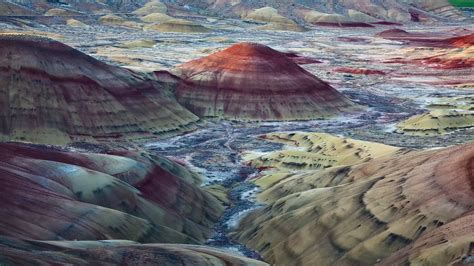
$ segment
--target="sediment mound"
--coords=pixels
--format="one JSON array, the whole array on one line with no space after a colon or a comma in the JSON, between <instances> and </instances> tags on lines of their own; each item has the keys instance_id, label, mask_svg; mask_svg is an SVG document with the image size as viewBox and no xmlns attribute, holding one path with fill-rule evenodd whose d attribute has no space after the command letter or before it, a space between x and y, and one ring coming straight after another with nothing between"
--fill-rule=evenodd
<instances>
[{"instance_id":1,"label":"sediment mound","mask_svg":"<svg viewBox=\"0 0 474 266\"><path fill-rule=\"evenodd\" d=\"M274 174L269 180L265 175L254 182L263 184L259 199L269 205L254 212L243 219L234 236L237 240L260 252L268 262L280 264L319 265L395 265L408 263L449 265L458 262L467 261L472 254L471 244L474 240L474 223L472 217L474 206L471 165L474 157L474 143L454 147L434 150L420 151L400 150L393 154L381 157L366 163L350 166L335 167L324 170L282 174L277 179Z\"/></svg>"},{"instance_id":2,"label":"sediment mound","mask_svg":"<svg viewBox=\"0 0 474 266\"><path fill-rule=\"evenodd\" d=\"M325 26L349 27L374 27L368 23L364 20L360 20L362 15L354 12L352 14L355 18L347 17L343 15L334 13L328 14L330 13L324 13L312 10L304 10L300 11L305 21L314 25Z\"/></svg>"},{"instance_id":3,"label":"sediment mound","mask_svg":"<svg viewBox=\"0 0 474 266\"><path fill-rule=\"evenodd\" d=\"M80 28L90 28L90 26L78 20L74 19L68 19L66 22L67 25L71 27Z\"/></svg>"},{"instance_id":4,"label":"sediment mound","mask_svg":"<svg viewBox=\"0 0 474 266\"><path fill-rule=\"evenodd\" d=\"M24 144L4 143L0 145L0 201L0 235L9 237L42 240L100 240L119 239L150 243L202 243L210 236L214 224L224 209L218 200L200 188L200 177L168 159L140 151L110 150L108 154L86 153L73 153L40 146L28 146Z\"/></svg>"},{"instance_id":5,"label":"sediment mound","mask_svg":"<svg viewBox=\"0 0 474 266\"><path fill-rule=\"evenodd\" d=\"M282 150L265 153L248 153L243 157L245 161L254 167L262 169L291 170L301 170L322 169L335 166L347 165L351 165L368 161L378 157L396 152L399 148L391 146L370 142L338 137L323 133L315 133L295 132L293 133L272 133L261 136L262 139L272 142L285 144L286 148Z\"/></svg>"},{"instance_id":6,"label":"sediment mound","mask_svg":"<svg viewBox=\"0 0 474 266\"><path fill-rule=\"evenodd\" d=\"M162 13L151 13L151 14L141 17L141 20L146 22L153 23L160 23L176 19L172 17Z\"/></svg>"},{"instance_id":7,"label":"sediment mound","mask_svg":"<svg viewBox=\"0 0 474 266\"><path fill-rule=\"evenodd\" d=\"M154 13L161 13L165 14L167 11L167 6L160 1L158 0L151 0L142 7L134 11L133 13L137 15L145 16Z\"/></svg>"},{"instance_id":8,"label":"sediment mound","mask_svg":"<svg viewBox=\"0 0 474 266\"><path fill-rule=\"evenodd\" d=\"M142 26L141 24L133 21L128 20L120 16L112 14L108 14L103 16L99 18L99 22L102 24L110 26L119 26L133 28L141 28Z\"/></svg>"},{"instance_id":9,"label":"sediment mound","mask_svg":"<svg viewBox=\"0 0 474 266\"><path fill-rule=\"evenodd\" d=\"M195 129L194 123L198 118L178 104L170 93L166 84L151 80L129 70L105 64L66 45L50 39L30 35L16 34L0 34L0 53L7 56L0 57L0 140L22 140L40 143L62 144L74 141L123 140L157 137Z\"/></svg>"},{"instance_id":10,"label":"sediment mound","mask_svg":"<svg viewBox=\"0 0 474 266\"><path fill-rule=\"evenodd\" d=\"M466 128L474 127L474 112L465 110L455 110L437 109L424 114L414 116L397 124L397 132L409 135L417 135L424 136L445 134L455 130Z\"/></svg>"},{"instance_id":11,"label":"sediment mound","mask_svg":"<svg viewBox=\"0 0 474 266\"><path fill-rule=\"evenodd\" d=\"M183 80L176 90L177 100L198 116L209 117L218 117L235 120L287 120L310 119L336 115L351 106L351 102L329 85L308 72L292 61L287 55L260 44L250 43L240 43L206 57L188 62L178 67L176 71Z\"/></svg>"},{"instance_id":12,"label":"sediment mound","mask_svg":"<svg viewBox=\"0 0 474 266\"><path fill-rule=\"evenodd\" d=\"M170 19L172 20L167 20L161 23L155 24L147 25L143 28L146 30L153 30L161 32L171 32L194 33L206 33L211 31L210 29L201 25L187 20L181 19Z\"/></svg>"}]
</instances>

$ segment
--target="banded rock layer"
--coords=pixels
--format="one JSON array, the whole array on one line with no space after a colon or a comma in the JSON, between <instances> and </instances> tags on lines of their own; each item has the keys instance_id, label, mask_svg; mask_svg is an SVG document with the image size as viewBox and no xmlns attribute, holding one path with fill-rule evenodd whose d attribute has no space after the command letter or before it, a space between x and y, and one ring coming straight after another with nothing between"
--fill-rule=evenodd
<instances>
[{"instance_id":1,"label":"banded rock layer","mask_svg":"<svg viewBox=\"0 0 474 266\"><path fill-rule=\"evenodd\" d=\"M279 52L261 44L249 43L240 43L206 57L188 62L178 67L176 72L183 80L176 90L176 96L178 101L194 113L202 117L219 117L234 120L298 120L311 119L336 115L342 111L351 107L352 103L330 85L311 74L290 59L287 54Z\"/></svg>"},{"instance_id":2,"label":"banded rock layer","mask_svg":"<svg viewBox=\"0 0 474 266\"><path fill-rule=\"evenodd\" d=\"M40 146L28 146L24 144L1 143L0 151L0 235L15 238L42 240L101 240L120 239L148 243L202 243L210 236L214 224L223 211L223 206L215 197L199 188L200 177L181 166L162 157L154 156L144 152L126 151L111 151L107 154L85 153L73 153Z\"/></svg>"},{"instance_id":3,"label":"banded rock layer","mask_svg":"<svg viewBox=\"0 0 474 266\"><path fill-rule=\"evenodd\" d=\"M474 143L438 150L416 151L400 150L394 154L378 158L363 164L330 168L322 171L311 171L300 173L290 173L280 176L278 180L274 175L272 182L261 182L263 190L259 198L269 205L245 217L235 235L236 239L259 251L268 262L278 265L296 264L301 265L373 265L377 263L384 265L449 265L462 262L468 262L474 253L471 244L474 240L474 222L472 214L474 209L472 162L474 157Z\"/></svg>"},{"instance_id":4,"label":"banded rock layer","mask_svg":"<svg viewBox=\"0 0 474 266\"><path fill-rule=\"evenodd\" d=\"M130 241L119 240L111 241L39 241L23 240L4 237L0 237L0 263L16 265L92 265L158 265L165 266L188 265L202 265L206 266L235 265L262 266L268 264L243 257L227 253L217 249L203 246L175 244L140 244Z\"/></svg>"},{"instance_id":5,"label":"banded rock layer","mask_svg":"<svg viewBox=\"0 0 474 266\"><path fill-rule=\"evenodd\" d=\"M5 55L0 58L0 140L25 140L39 143L60 144L81 140L90 141L108 139L120 139L124 140L155 137L188 131L196 128L194 123L198 118L177 103L166 84L158 81L153 81L139 74L126 69L105 64L70 47L54 40L34 36L15 34L0 34L0 54Z\"/></svg>"}]
</instances>

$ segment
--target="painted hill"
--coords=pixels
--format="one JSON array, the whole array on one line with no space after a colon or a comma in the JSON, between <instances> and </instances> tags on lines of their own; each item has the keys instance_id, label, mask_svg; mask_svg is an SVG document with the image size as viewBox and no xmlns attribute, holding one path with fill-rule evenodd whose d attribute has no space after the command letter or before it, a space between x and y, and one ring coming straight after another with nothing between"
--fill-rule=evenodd
<instances>
[{"instance_id":1,"label":"painted hill","mask_svg":"<svg viewBox=\"0 0 474 266\"><path fill-rule=\"evenodd\" d=\"M259 199L269 205L244 218L235 235L236 239L259 251L268 262L284 265L290 264L309 265L406 265L410 264L429 265L444 265L468 263L472 257L471 244L474 240L474 224L473 216L474 204L471 165L474 154L474 143L444 149L420 151L400 150L393 154L383 156L362 164L329 168L324 170L259 177L255 182L263 186Z\"/></svg>"},{"instance_id":2,"label":"painted hill","mask_svg":"<svg viewBox=\"0 0 474 266\"><path fill-rule=\"evenodd\" d=\"M3 143L0 147L0 190L1 204L0 235L8 237L41 240L101 240L120 239L148 243L202 243L210 236L214 224L224 209L220 202L214 196L199 188L200 177L168 159L139 151L111 150L107 154L85 153L75 153L39 146L28 146L23 144Z\"/></svg>"},{"instance_id":3,"label":"painted hill","mask_svg":"<svg viewBox=\"0 0 474 266\"><path fill-rule=\"evenodd\" d=\"M105 64L70 47L54 40L30 35L10 34L0 34L0 53L6 55L0 58L0 140L22 140L40 143L60 144L83 140L91 141L117 139L122 140L157 137L195 129L194 123L198 118L178 104L168 90L166 83L156 82L129 70Z\"/></svg>"},{"instance_id":4,"label":"painted hill","mask_svg":"<svg viewBox=\"0 0 474 266\"><path fill-rule=\"evenodd\" d=\"M272 133L261 136L262 139L272 142L285 144L285 148L281 150L267 153L248 153L243 157L247 162L254 167L262 169L293 170L308 170L323 169L335 166L347 165L351 165L368 161L378 157L396 152L399 148L382 144L339 137L324 133L290 132L292 133Z\"/></svg>"},{"instance_id":5,"label":"painted hill","mask_svg":"<svg viewBox=\"0 0 474 266\"><path fill-rule=\"evenodd\" d=\"M297 120L318 118L335 115L352 106L351 102L328 84L305 70L289 58L287 54L279 52L261 44L249 43L240 43L206 57L188 62L178 67L176 72L183 80L176 90L176 96L178 101L198 116L205 117L219 117L234 120Z\"/></svg>"},{"instance_id":6,"label":"painted hill","mask_svg":"<svg viewBox=\"0 0 474 266\"><path fill-rule=\"evenodd\" d=\"M89 265L92 263L98 265L160 265L164 266L187 265L202 265L206 266L231 265L263 266L268 264L224 252L210 247L191 245L165 244L141 244L130 241L119 240L111 241L41 241L23 240L4 237L0 237L0 261L5 264L22 265L61 265L65 264L70 265Z\"/></svg>"}]
</instances>

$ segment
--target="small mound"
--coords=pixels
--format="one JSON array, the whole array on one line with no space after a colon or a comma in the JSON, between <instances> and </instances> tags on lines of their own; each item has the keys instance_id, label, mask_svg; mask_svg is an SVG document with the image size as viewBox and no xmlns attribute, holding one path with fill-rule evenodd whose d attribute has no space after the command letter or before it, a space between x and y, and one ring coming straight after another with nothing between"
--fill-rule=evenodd
<instances>
[{"instance_id":1,"label":"small mound","mask_svg":"<svg viewBox=\"0 0 474 266\"><path fill-rule=\"evenodd\" d=\"M335 166L350 165L368 161L378 157L396 152L398 148L386 145L333 136L325 133L314 133L297 132L293 133L272 133L261 136L264 140L285 144L287 149L261 154L257 153L255 154L249 153L244 156L244 160L254 167L261 169L294 170L299 170L322 169Z\"/></svg>"},{"instance_id":2,"label":"small mound","mask_svg":"<svg viewBox=\"0 0 474 266\"><path fill-rule=\"evenodd\" d=\"M66 22L67 25L71 27L80 28L89 28L90 26L78 20L74 19L68 19Z\"/></svg>"},{"instance_id":3,"label":"small mound","mask_svg":"<svg viewBox=\"0 0 474 266\"><path fill-rule=\"evenodd\" d=\"M133 13L137 15L144 16L154 13L161 13L165 14L167 11L167 6L160 1L158 0L151 0L142 7L134 11Z\"/></svg>"},{"instance_id":4,"label":"small mound","mask_svg":"<svg viewBox=\"0 0 474 266\"><path fill-rule=\"evenodd\" d=\"M409 135L425 136L446 134L451 131L466 128L474 127L474 111L463 111L439 109L440 110L434 110L424 114L414 116L398 124L397 125L397 132Z\"/></svg>"},{"instance_id":5,"label":"small mound","mask_svg":"<svg viewBox=\"0 0 474 266\"><path fill-rule=\"evenodd\" d=\"M141 40L126 41L119 45L119 47L128 48L126 49L143 48L150 48L154 47L157 43L157 41L148 39L139 39Z\"/></svg>"},{"instance_id":6,"label":"small mound","mask_svg":"<svg viewBox=\"0 0 474 266\"><path fill-rule=\"evenodd\" d=\"M177 99L197 115L205 117L218 117L236 120L287 120L310 119L335 115L353 105L342 95L325 82L312 75L292 61L287 55L260 44L250 43L240 43L200 59L191 61L178 67L176 71L183 80L176 90Z\"/></svg>"},{"instance_id":7,"label":"small mound","mask_svg":"<svg viewBox=\"0 0 474 266\"><path fill-rule=\"evenodd\" d=\"M63 144L76 141L123 141L164 136L195 129L194 123L198 118L178 104L174 98L168 91L169 87L165 83L151 80L144 76L126 69L105 64L64 44L45 37L21 34L0 34L0 53L12 56L0 58L0 103L0 140L19 140L52 144Z\"/></svg>"},{"instance_id":8,"label":"small mound","mask_svg":"<svg viewBox=\"0 0 474 266\"><path fill-rule=\"evenodd\" d=\"M211 31L210 29L199 24L189 21L181 19L171 19L173 20L166 21L162 23L156 24L147 25L143 28L146 30L152 30L162 32L170 32L193 33L206 33Z\"/></svg>"},{"instance_id":9,"label":"small mound","mask_svg":"<svg viewBox=\"0 0 474 266\"><path fill-rule=\"evenodd\" d=\"M141 19L142 21L152 23L160 23L172 20L174 20L176 19L172 17L162 13L151 13L151 14L144 16Z\"/></svg>"},{"instance_id":10,"label":"small mound","mask_svg":"<svg viewBox=\"0 0 474 266\"><path fill-rule=\"evenodd\" d=\"M99 18L99 22L104 25L113 26L118 26L134 28L141 28L140 24L136 22L127 20L124 18L117 15L112 14L108 14L103 16Z\"/></svg>"},{"instance_id":11,"label":"small mound","mask_svg":"<svg viewBox=\"0 0 474 266\"><path fill-rule=\"evenodd\" d=\"M256 9L247 14L244 18L262 22L265 22L281 24L288 24L295 23L294 21L279 14L277 10L271 7L266 7Z\"/></svg>"},{"instance_id":12,"label":"small mound","mask_svg":"<svg viewBox=\"0 0 474 266\"><path fill-rule=\"evenodd\" d=\"M395 28L396 29L391 29L380 32L374 36L386 38L399 37L403 37L410 36L410 34L406 31L401 29Z\"/></svg>"},{"instance_id":13,"label":"small mound","mask_svg":"<svg viewBox=\"0 0 474 266\"><path fill-rule=\"evenodd\" d=\"M325 26L348 27L374 27L368 23L357 21L358 20L361 19L362 15L351 12L353 16L357 16L357 20L338 14L332 13L333 14L324 13L312 10L308 10L303 12L304 19L305 21L314 25Z\"/></svg>"},{"instance_id":14,"label":"small mound","mask_svg":"<svg viewBox=\"0 0 474 266\"><path fill-rule=\"evenodd\" d=\"M50 9L43 15L48 16L72 16L80 14L80 13L68 10L57 8L52 8L54 9Z\"/></svg>"},{"instance_id":15,"label":"small mound","mask_svg":"<svg viewBox=\"0 0 474 266\"><path fill-rule=\"evenodd\" d=\"M350 8L347 12L348 17L354 21L356 22L369 23L373 23L378 21L377 19L371 16L359 11L351 9Z\"/></svg>"}]
</instances>

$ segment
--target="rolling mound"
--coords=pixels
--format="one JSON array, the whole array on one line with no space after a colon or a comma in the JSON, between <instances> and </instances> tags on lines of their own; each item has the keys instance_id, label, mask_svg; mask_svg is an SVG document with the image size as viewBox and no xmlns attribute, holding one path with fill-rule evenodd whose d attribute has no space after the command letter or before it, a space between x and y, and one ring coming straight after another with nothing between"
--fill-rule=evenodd
<instances>
[{"instance_id":1,"label":"rolling mound","mask_svg":"<svg viewBox=\"0 0 474 266\"><path fill-rule=\"evenodd\" d=\"M11 238L0 237L0 261L7 264L24 265L42 264L55 265L61 264L80 265L89 265L92 263L98 265L161 265L165 266L186 265L238 265L259 266L268 265L268 264L236 255L225 253L220 250L208 247L192 245L164 244L141 244L130 241L119 240L111 241L39 241L23 240Z\"/></svg>"},{"instance_id":2,"label":"rolling mound","mask_svg":"<svg viewBox=\"0 0 474 266\"><path fill-rule=\"evenodd\" d=\"M118 26L134 28L141 28L142 26L141 24L133 21L128 20L120 16L112 14L108 14L99 18L99 22L104 25L113 26Z\"/></svg>"},{"instance_id":3,"label":"rolling mound","mask_svg":"<svg viewBox=\"0 0 474 266\"><path fill-rule=\"evenodd\" d=\"M171 19L162 22L162 23L146 25L144 28L146 30L153 30L161 32L171 32L192 33L206 33L212 30L199 24L187 20L181 19Z\"/></svg>"},{"instance_id":4,"label":"rolling mound","mask_svg":"<svg viewBox=\"0 0 474 266\"><path fill-rule=\"evenodd\" d=\"M352 106L351 102L328 84L309 73L291 60L287 54L279 52L261 44L249 43L240 43L206 57L188 62L178 67L175 71L183 80L176 90L176 96L179 102L199 116L206 117L217 117L234 120L299 120L333 116Z\"/></svg>"},{"instance_id":5,"label":"rolling mound","mask_svg":"<svg viewBox=\"0 0 474 266\"><path fill-rule=\"evenodd\" d=\"M167 6L160 1L158 0L151 0L142 7L134 11L133 13L137 15L145 16L154 13L161 13L165 14L167 11Z\"/></svg>"},{"instance_id":6,"label":"rolling mound","mask_svg":"<svg viewBox=\"0 0 474 266\"><path fill-rule=\"evenodd\" d=\"M81 15L80 13L69 10L62 9L58 8L53 8L44 13L45 16L74 16Z\"/></svg>"},{"instance_id":7,"label":"rolling mound","mask_svg":"<svg viewBox=\"0 0 474 266\"><path fill-rule=\"evenodd\" d=\"M168 90L166 83L150 80L129 70L105 64L70 47L54 40L35 36L18 34L0 34L0 53L6 55L0 59L0 140L22 140L40 143L61 144L77 141L128 140L163 136L196 129L194 123L198 118L178 104Z\"/></svg>"},{"instance_id":8,"label":"rolling mound","mask_svg":"<svg viewBox=\"0 0 474 266\"><path fill-rule=\"evenodd\" d=\"M344 16L340 14L334 13L324 13L312 10L302 10L300 12L306 22L316 25L325 26L351 27L374 27L367 23L372 21L367 22L365 16L362 20L362 15L357 13L354 9L352 12L353 18Z\"/></svg>"},{"instance_id":9,"label":"rolling mound","mask_svg":"<svg viewBox=\"0 0 474 266\"><path fill-rule=\"evenodd\" d=\"M217 199L198 187L200 183L200 177L168 159L139 151L112 150L107 154L85 153L73 153L50 148L3 142L0 146L0 171L1 203L0 236L41 240L98 240L121 239L141 242L182 243L202 243L210 236L214 224L224 209Z\"/></svg>"},{"instance_id":10,"label":"rolling mound","mask_svg":"<svg viewBox=\"0 0 474 266\"><path fill-rule=\"evenodd\" d=\"M172 17L162 13L152 13L145 16L141 17L141 20L146 22L153 23L160 23L176 19Z\"/></svg>"},{"instance_id":11,"label":"rolling mound","mask_svg":"<svg viewBox=\"0 0 474 266\"><path fill-rule=\"evenodd\" d=\"M474 127L474 111L460 110L438 109L419 115L414 116L397 124L397 132L409 135L419 135L421 136L445 134L455 130L466 128Z\"/></svg>"},{"instance_id":12,"label":"rolling mound","mask_svg":"<svg viewBox=\"0 0 474 266\"><path fill-rule=\"evenodd\" d=\"M264 187L259 199L269 205L256 211L243 219L234 236L239 241L259 251L268 262L283 265L373 265L377 263L381 265L396 265L409 262L422 264L449 265L467 260L472 253L471 244L474 240L474 223L472 217L474 206L471 165L474 157L474 144L468 144L454 147L435 150L419 151L400 150L393 154L377 158L369 162L352 166L333 167L322 171L309 171L302 173L288 173Z\"/></svg>"},{"instance_id":13,"label":"rolling mound","mask_svg":"<svg viewBox=\"0 0 474 266\"><path fill-rule=\"evenodd\" d=\"M244 160L254 167L264 169L268 168L282 170L299 170L322 169L335 166L348 165L364 162L383 155L394 153L398 148L386 145L375 143L333 136L325 133L314 133L297 132L293 133L271 133L260 137L271 142L281 143L286 145L286 149L263 154L255 154L249 153L244 156Z\"/></svg>"},{"instance_id":14,"label":"rolling mound","mask_svg":"<svg viewBox=\"0 0 474 266\"><path fill-rule=\"evenodd\" d=\"M279 14L277 10L271 7L265 7L256 9L243 16L246 19L255 20L253 21L264 22L268 24L256 27L255 29L264 30L290 31L301 32L308 30L301 26L294 21Z\"/></svg>"},{"instance_id":15,"label":"rolling mound","mask_svg":"<svg viewBox=\"0 0 474 266\"><path fill-rule=\"evenodd\" d=\"M66 22L67 25L71 27L80 28L90 28L90 26L78 20L74 19L68 19Z\"/></svg>"}]
</instances>

